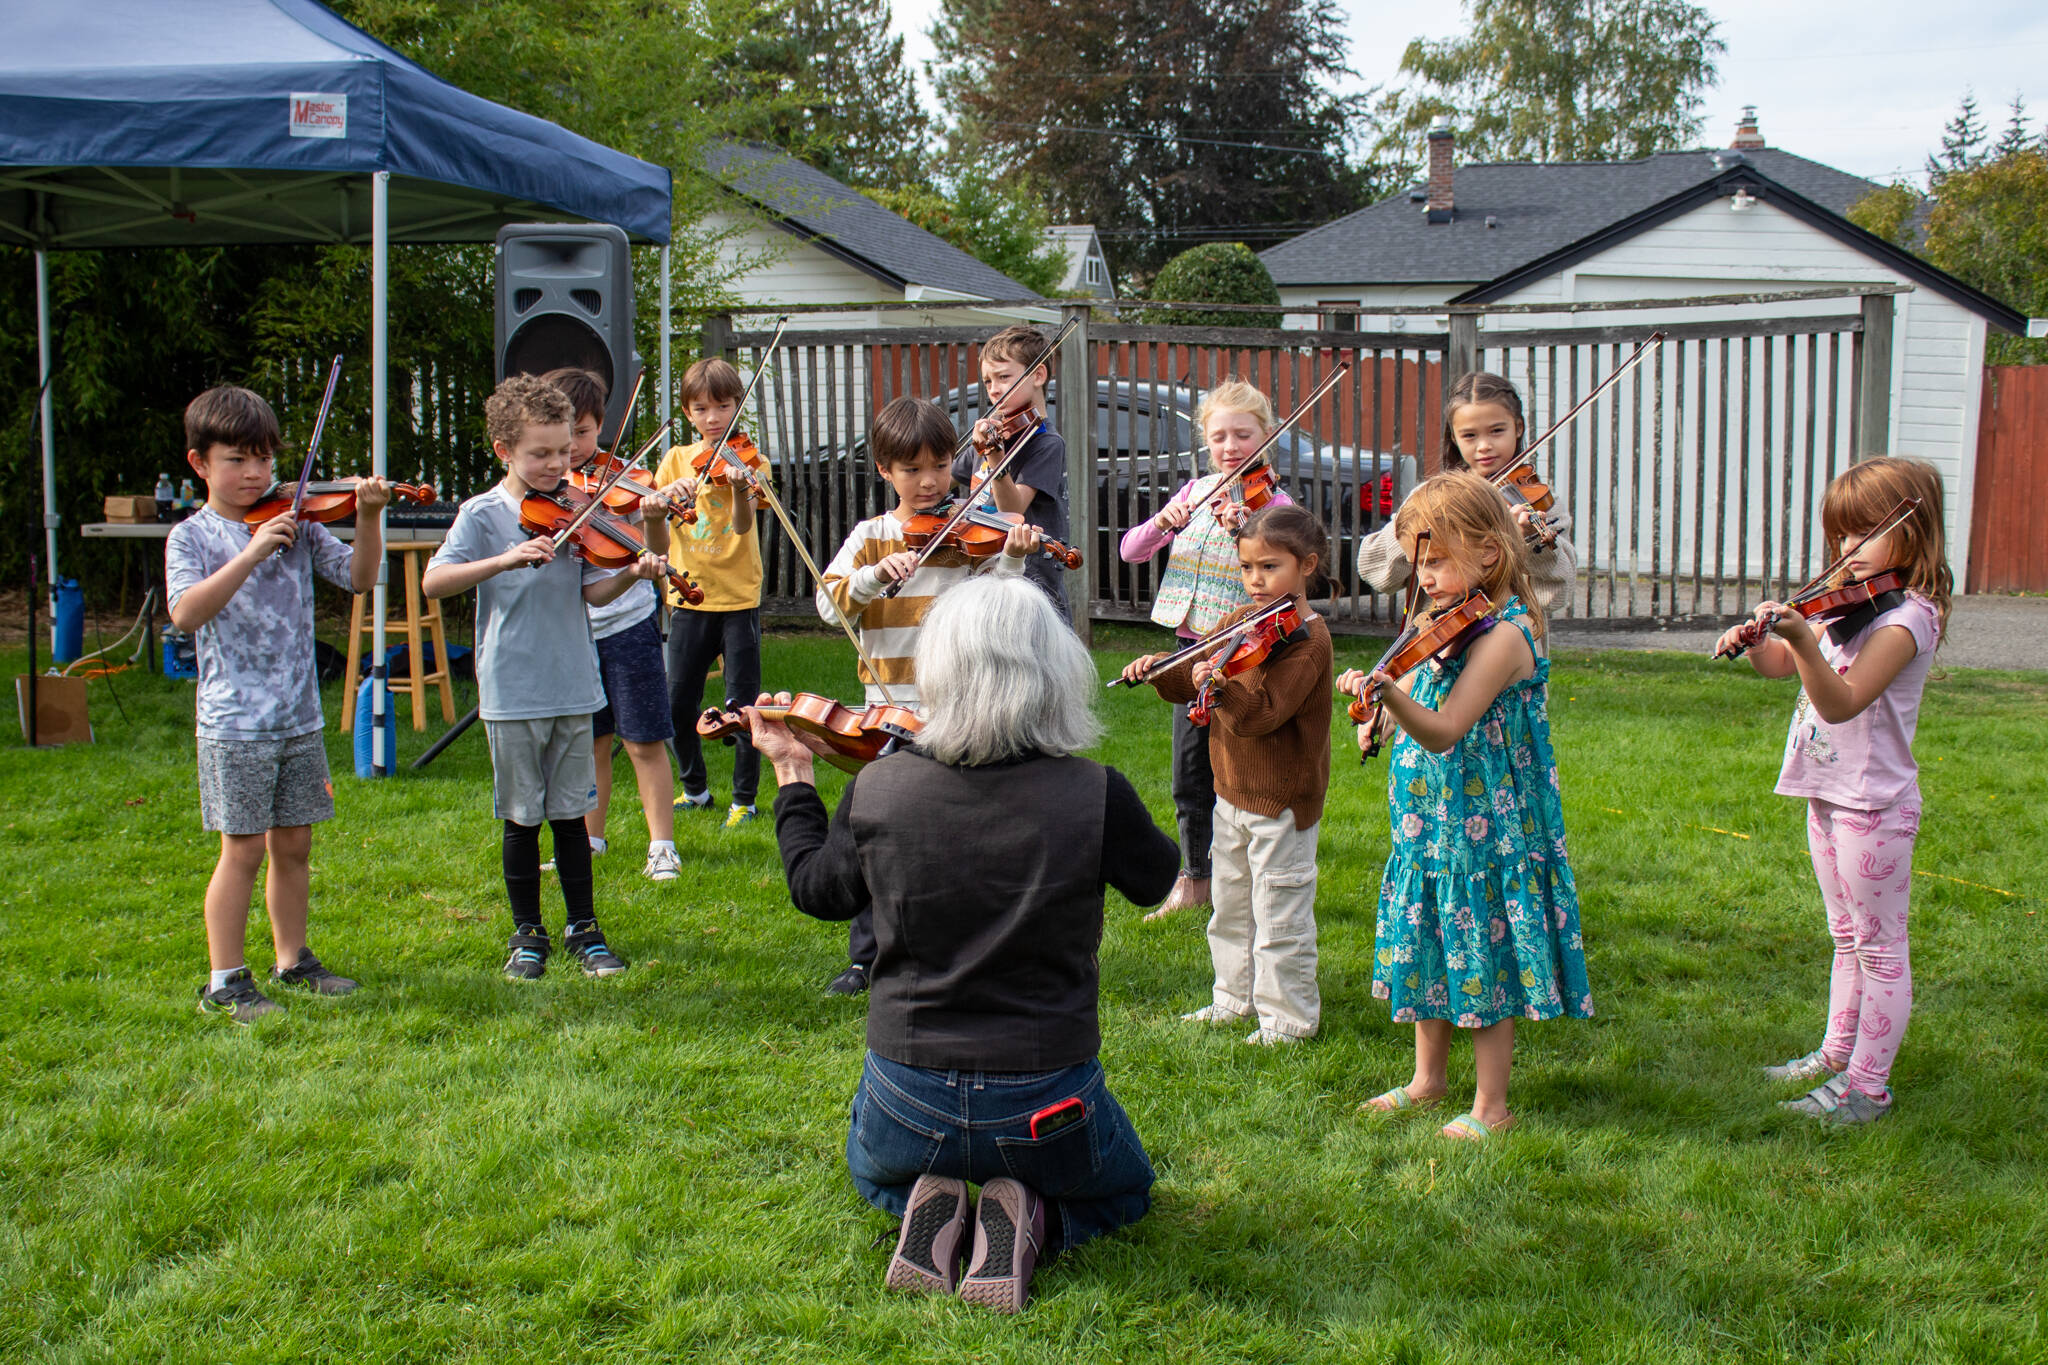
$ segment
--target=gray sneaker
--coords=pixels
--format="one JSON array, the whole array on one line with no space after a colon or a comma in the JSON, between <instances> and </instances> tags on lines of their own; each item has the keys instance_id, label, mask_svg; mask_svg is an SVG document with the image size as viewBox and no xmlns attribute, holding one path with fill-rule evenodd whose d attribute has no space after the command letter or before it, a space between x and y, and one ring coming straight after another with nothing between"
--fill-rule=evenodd
<instances>
[{"instance_id":1,"label":"gray sneaker","mask_svg":"<svg viewBox=\"0 0 2048 1365\"><path fill-rule=\"evenodd\" d=\"M231 973L219 990L211 990L203 983L199 989L198 1008L200 1013L216 1012L225 1014L236 1023L245 1025L266 1014L281 1012L281 1008L260 991L246 966Z\"/></svg>"},{"instance_id":2,"label":"gray sneaker","mask_svg":"<svg viewBox=\"0 0 2048 1365\"><path fill-rule=\"evenodd\" d=\"M1839 1074L1839 1070L1830 1064L1821 1050L1817 1049L1803 1056L1792 1059L1782 1064L1764 1068L1764 1075L1770 1080L1776 1082L1811 1082L1824 1081Z\"/></svg>"},{"instance_id":3,"label":"gray sneaker","mask_svg":"<svg viewBox=\"0 0 2048 1365\"><path fill-rule=\"evenodd\" d=\"M1890 1112L1894 1101L1890 1097L1880 1100L1850 1086L1843 1076L1838 1075L1799 1098L1781 1103L1783 1107L1836 1126L1858 1126L1873 1123Z\"/></svg>"}]
</instances>

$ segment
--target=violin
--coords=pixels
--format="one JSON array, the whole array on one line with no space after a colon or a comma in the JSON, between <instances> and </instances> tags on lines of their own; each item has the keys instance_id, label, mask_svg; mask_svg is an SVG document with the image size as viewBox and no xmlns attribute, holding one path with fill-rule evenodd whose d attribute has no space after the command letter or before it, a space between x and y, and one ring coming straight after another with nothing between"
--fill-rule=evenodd
<instances>
[{"instance_id":1,"label":"violin","mask_svg":"<svg viewBox=\"0 0 2048 1365\"><path fill-rule=\"evenodd\" d=\"M1013 440L1036 429L1041 420L1034 408L1027 407L1008 412L997 411L978 421L970 430L970 439L976 451L987 457L997 456ZM992 423L990 431L983 431L982 422Z\"/></svg>"},{"instance_id":2,"label":"violin","mask_svg":"<svg viewBox=\"0 0 2048 1365\"><path fill-rule=\"evenodd\" d=\"M957 549L971 559L986 559L1003 552L1010 530L1025 524L1022 514L992 512L971 507L955 521L950 517L949 500L930 510L914 514L903 523L904 544L912 550L924 550L936 536L943 536L939 547ZM1044 537L1041 531L1041 550L1069 569L1079 569L1083 561L1079 552L1062 542Z\"/></svg>"},{"instance_id":3,"label":"violin","mask_svg":"<svg viewBox=\"0 0 2048 1365\"><path fill-rule=\"evenodd\" d=\"M1217 491L1208 496L1207 505L1211 515L1220 521L1227 510L1234 505L1248 512L1259 510L1271 502L1277 488L1276 477L1267 456L1257 456L1256 468L1250 460L1236 470L1231 478L1219 482ZM1233 483L1238 495L1234 498L1230 495Z\"/></svg>"},{"instance_id":4,"label":"violin","mask_svg":"<svg viewBox=\"0 0 2048 1365\"><path fill-rule=\"evenodd\" d=\"M565 534L583 559L602 568L622 569L632 565L647 548L640 528L605 510L601 500L565 481L553 491L530 490L521 500L519 512L522 527L532 534L559 538ZM663 560L662 564L666 578L687 604L695 605L703 601L703 593L688 576Z\"/></svg>"},{"instance_id":5,"label":"violin","mask_svg":"<svg viewBox=\"0 0 2048 1365\"><path fill-rule=\"evenodd\" d=\"M718 487L746 486L755 505L760 506L763 502L759 473L766 458L744 432L732 430L691 457L690 465L698 479ZM694 520L694 508L690 519Z\"/></svg>"},{"instance_id":6,"label":"violin","mask_svg":"<svg viewBox=\"0 0 2048 1365\"><path fill-rule=\"evenodd\" d=\"M1494 625L1494 605L1484 592L1475 589L1453 607L1407 624L1367 674L1383 670L1396 679L1437 658L1457 658L1471 642ZM1346 709L1351 721L1368 727L1367 746L1361 751L1361 763L1379 754L1385 705L1375 686L1370 699L1353 699Z\"/></svg>"},{"instance_id":7,"label":"violin","mask_svg":"<svg viewBox=\"0 0 2048 1365\"><path fill-rule=\"evenodd\" d=\"M835 766L851 773L915 740L921 726L917 715L903 707L874 702L858 710L818 694L796 693L788 703L764 704L752 708L765 718L778 721L822 741L830 751L823 757ZM705 710L695 726L700 738L715 739L748 732L751 723L745 713L712 707Z\"/></svg>"},{"instance_id":8,"label":"violin","mask_svg":"<svg viewBox=\"0 0 2048 1365\"><path fill-rule=\"evenodd\" d=\"M1158 658L1139 676L1128 678L1121 675L1108 681L1105 687L1132 686L1153 681L1191 659L1215 654L1219 646L1234 648L1238 641L1255 631L1270 618L1296 610L1293 598L1280 598L1225 627L1221 627L1171 653ZM1298 615L1294 625L1300 625Z\"/></svg>"},{"instance_id":9,"label":"violin","mask_svg":"<svg viewBox=\"0 0 2048 1365\"><path fill-rule=\"evenodd\" d=\"M1862 629L1869 621L1903 601L1908 582L1904 572L1895 569L1881 572L1861 580L1849 580L1835 586L1800 597L1784 604L1803 619L1825 621L1838 644ZM1766 618L1754 618L1741 626L1738 641L1714 656L1736 658L1761 642L1782 615L1774 612Z\"/></svg>"},{"instance_id":10,"label":"violin","mask_svg":"<svg viewBox=\"0 0 2048 1365\"><path fill-rule=\"evenodd\" d=\"M1282 599L1282 610L1261 618L1255 626L1232 643L1228 643L1210 659L1211 669L1189 708L1188 719L1196 726L1206 726L1211 718L1213 707L1213 690L1218 680L1236 676L1262 664L1285 639L1301 626L1299 607L1290 599Z\"/></svg>"},{"instance_id":11,"label":"violin","mask_svg":"<svg viewBox=\"0 0 2048 1365\"><path fill-rule=\"evenodd\" d=\"M357 487L361 476L348 476L337 480L305 482L303 502L299 506L297 520L301 522L335 523L352 519L357 511ZM297 484L275 483L244 515L245 524L255 527L292 510ZM436 496L433 486L393 482L390 487L392 497L424 505L432 503Z\"/></svg>"},{"instance_id":12,"label":"violin","mask_svg":"<svg viewBox=\"0 0 2048 1365\"><path fill-rule=\"evenodd\" d=\"M1908 584L1900 570L1886 570L1864 580L1836 579L1864 545L1895 528L1922 505L1918 497L1903 497L1878 525L1791 596L1783 605L1809 620L1848 615L1829 627L1838 645L1875 615L1898 604ZM1741 625L1734 643L1716 652L1714 658L1736 658L1762 641L1782 615L1777 613ZM1850 625L1846 634L1834 633L1842 625Z\"/></svg>"},{"instance_id":13,"label":"violin","mask_svg":"<svg viewBox=\"0 0 2048 1365\"><path fill-rule=\"evenodd\" d=\"M1543 482L1527 459L1518 454L1510 464L1489 477L1488 481L1509 496L1510 500L1526 505L1537 515L1535 524L1525 536L1527 547L1533 551L1553 543L1558 532L1545 515L1555 507L1555 500L1550 486Z\"/></svg>"},{"instance_id":14,"label":"violin","mask_svg":"<svg viewBox=\"0 0 2048 1365\"><path fill-rule=\"evenodd\" d=\"M644 500L653 500L659 507L669 508L668 514L685 525L695 524L697 513L693 503L673 508L656 488L627 473L639 463L601 453L569 474L569 482L580 491L590 495L600 488L605 488L604 503L607 511L623 515L629 514Z\"/></svg>"}]
</instances>

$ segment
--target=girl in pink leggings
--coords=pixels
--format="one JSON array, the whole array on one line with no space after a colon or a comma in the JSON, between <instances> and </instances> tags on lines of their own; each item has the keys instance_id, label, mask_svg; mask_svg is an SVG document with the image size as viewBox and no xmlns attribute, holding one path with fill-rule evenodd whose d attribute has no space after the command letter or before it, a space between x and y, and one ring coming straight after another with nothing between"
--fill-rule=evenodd
<instances>
[{"instance_id":1,"label":"girl in pink leggings","mask_svg":"<svg viewBox=\"0 0 2048 1365\"><path fill-rule=\"evenodd\" d=\"M1856 464L1829 485L1820 514L1825 543L1844 556L1843 583L1896 574L1897 584L1871 583L1872 599L1812 623L1777 602L1760 603L1756 617L1771 631L1748 655L1757 673L1769 678L1798 675L1803 686L1795 708L1776 792L1808 800L1808 844L1835 945L1825 1035L1819 1049L1765 1071L1775 1081L1819 1084L1786 1107L1835 1124L1869 1124L1891 1111L1889 1073L1910 1016L1912 985L1907 932L1913 846L1922 815L1912 744L1924 683L1947 619L1952 581L1943 548L1941 484L1932 466L1884 456ZM1720 649L1736 645L1742 626L1723 636Z\"/></svg>"}]
</instances>

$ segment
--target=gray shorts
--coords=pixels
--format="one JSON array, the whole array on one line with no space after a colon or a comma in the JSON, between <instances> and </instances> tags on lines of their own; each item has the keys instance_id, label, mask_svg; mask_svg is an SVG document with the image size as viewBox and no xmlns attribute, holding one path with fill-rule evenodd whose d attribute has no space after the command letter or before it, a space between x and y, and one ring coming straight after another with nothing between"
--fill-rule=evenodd
<instances>
[{"instance_id":1,"label":"gray shorts","mask_svg":"<svg viewBox=\"0 0 2048 1365\"><path fill-rule=\"evenodd\" d=\"M238 836L263 834L272 829L305 826L332 819L335 812L332 785L321 732L284 740L224 740L201 737L197 739L197 771L203 827L208 830Z\"/></svg>"},{"instance_id":2,"label":"gray shorts","mask_svg":"<svg viewBox=\"0 0 2048 1365\"><path fill-rule=\"evenodd\" d=\"M588 714L545 718L485 722L494 773L494 813L498 819L535 827L549 820L579 819L596 806L592 719Z\"/></svg>"}]
</instances>

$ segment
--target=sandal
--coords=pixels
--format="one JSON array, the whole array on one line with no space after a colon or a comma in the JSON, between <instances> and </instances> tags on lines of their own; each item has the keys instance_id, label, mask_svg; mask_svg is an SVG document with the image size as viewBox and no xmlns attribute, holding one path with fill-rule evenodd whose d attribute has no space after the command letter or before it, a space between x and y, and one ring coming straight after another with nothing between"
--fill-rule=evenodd
<instances>
[{"instance_id":1,"label":"sandal","mask_svg":"<svg viewBox=\"0 0 2048 1365\"><path fill-rule=\"evenodd\" d=\"M1445 1097L1440 1095L1419 1099L1411 1096L1405 1086L1398 1086L1359 1104L1359 1110L1388 1114L1410 1109L1421 1111L1437 1108Z\"/></svg>"},{"instance_id":2,"label":"sandal","mask_svg":"<svg viewBox=\"0 0 2048 1365\"><path fill-rule=\"evenodd\" d=\"M1484 1123L1468 1112L1452 1120L1439 1131L1442 1136L1459 1141L1480 1142L1505 1134L1515 1126L1516 1120L1512 1114L1497 1123L1490 1125Z\"/></svg>"}]
</instances>

